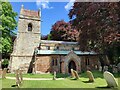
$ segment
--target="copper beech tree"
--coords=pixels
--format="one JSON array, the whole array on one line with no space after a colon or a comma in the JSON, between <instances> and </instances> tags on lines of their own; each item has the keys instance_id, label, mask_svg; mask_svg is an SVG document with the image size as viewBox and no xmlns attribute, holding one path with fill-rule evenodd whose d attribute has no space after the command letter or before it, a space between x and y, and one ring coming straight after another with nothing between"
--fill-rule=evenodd
<instances>
[{"instance_id":1,"label":"copper beech tree","mask_svg":"<svg viewBox=\"0 0 120 90\"><path fill-rule=\"evenodd\" d=\"M71 26L70 22L66 22L63 20L59 21L58 21L53 25L52 26L50 34L51 34L51 40L55 40L59 41L63 40L61 41L77 41L79 33L78 32L78 31Z\"/></svg>"},{"instance_id":2,"label":"copper beech tree","mask_svg":"<svg viewBox=\"0 0 120 90\"><path fill-rule=\"evenodd\" d=\"M119 42L120 38L120 18L119 16L120 12L118 11L120 11L119 7L120 9L119 3L115 2L106 2L102 3L94 2L75 2L73 8L70 10L69 15L70 18L73 26L75 26L78 31L80 32L79 37L79 39L80 49L84 51L85 50L89 50L96 49L100 51L105 50L102 48L105 48L105 45L109 45L113 42Z\"/></svg>"},{"instance_id":3,"label":"copper beech tree","mask_svg":"<svg viewBox=\"0 0 120 90\"><path fill-rule=\"evenodd\" d=\"M114 46L118 48L116 48L117 50L120 46L120 2L74 2L74 4L68 15L71 20L73 26L80 32L79 35L79 41L80 49L83 51L91 51L91 50L95 51L99 53L108 53L109 55L109 49ZM120 56L120 52L115 53L118 55L117 60L120 59L119 54ZM112 51L116 49L114 47Z\"/></svg>"}]
</instances>

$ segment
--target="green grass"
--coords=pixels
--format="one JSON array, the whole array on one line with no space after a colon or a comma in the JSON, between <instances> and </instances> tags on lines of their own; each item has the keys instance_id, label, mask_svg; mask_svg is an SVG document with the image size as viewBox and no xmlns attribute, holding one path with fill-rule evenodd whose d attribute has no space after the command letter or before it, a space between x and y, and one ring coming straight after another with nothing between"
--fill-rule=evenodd
<instances>
[{"instance_id":1,"label":"green grass","mask_svg":"<svg viewBox=\"0 0 120 90\"><path fill-rule=\"evenodd\" d=\"M95 82L93 83L87 83L85 82L89 80L88 79L86 73L84 73L80 74L80 79L78 80L73 80L69 77L71 76L61 74L57 74L57 77L66 77L66 79L64 80L54 80L38 81L25 81L24 79L23 86L22 84L21 88L96 88L100 87L103 89L101 90L105 89L101 87L103 87L107 86L105 79L103 78L103 74L101 72L95 71L93 73L95 78ZM16 88L11 86L14 85L15 85L15 80L5 79L3 79L2 82L2 87L5 88ZM47 78L51 78L54 76L51 74L34 74L36 75L28 74L24 74L23 76L31 78L29 77L39 78L37 77L41 78L42 77ZM115 75L116 79L118 79L118 77L120 81L120 77L120 76ZM7 76L15 76L12 74L7 74Z\"/></svg>"}]
</instances>

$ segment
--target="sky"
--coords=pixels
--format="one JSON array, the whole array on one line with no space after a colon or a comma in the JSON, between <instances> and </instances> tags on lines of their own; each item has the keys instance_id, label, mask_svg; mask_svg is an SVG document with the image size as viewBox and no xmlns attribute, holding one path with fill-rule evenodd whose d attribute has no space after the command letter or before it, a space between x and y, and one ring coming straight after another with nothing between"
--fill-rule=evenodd
<instances>
[{"instance_id":1,"label":"sky","mask_svg":"<svg viewBox=\"0 0 120 90\"><path fill-rule=\"evenodd\" d=\"M41 31L42 35L46 35L50 33L51 28L54 23L59 20L63 20L67 22L70 20L68 16L69 10L72 8L74 0L68 0L67 2L63 2L62 0L62 2L58 1L56 2L48 0L38 0L30 1L28 0L27 2L20 0L20 3L19 0L15 1L16 0L10 0L10 2L12 6L14 11L18 13L18 15L16 19L18 22L18 18L20 13L21 5L24 5L25 10L26 9L33 10L37 11L40 7L41 9L41 16L42 14L41 18L42 20L41 27ZM17 30L16 31L17 33Z\"/></svg>"}]
</instances>

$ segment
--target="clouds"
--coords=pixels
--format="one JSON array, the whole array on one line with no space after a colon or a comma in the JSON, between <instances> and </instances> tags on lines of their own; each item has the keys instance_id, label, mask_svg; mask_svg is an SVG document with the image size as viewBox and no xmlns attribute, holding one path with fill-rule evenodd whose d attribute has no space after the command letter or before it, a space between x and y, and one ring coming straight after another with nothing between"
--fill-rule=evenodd
<instances>
[{"instance_id":1,"label":"clouds","mask_svg":"<svg viewBox=\"0 0 120 90\"><path fill-rule=\"evenodd\" d=\"M36 0L36 4L38 8L42 7L44 9L52 9L54 7L50 7L49 4L49 0Z\"/></svg>"},{"instance_id":2,"label":"clouds","mask_svg":"<svg viewBox=\"0 0 120 90\"><path fill-rule=\"evenodd\" d=\"M41 7L44 9L52 9L54 7L49 6L50 4L50 2L68 2L64 7L67 11L72 8L73 4L74 4L75 0L60 0L62 1L56 0L58 1L50 0L36 0L36 4L38 8L42 8Z\"/></svg>"},{"instance_id":3,"label":"clouds","mask_svg":"<svg viewBox=\"0 0 120 90\"><path fill-rule=\"evenodd\" d=\"M67 3L68 4L64 6L66 7L64 7L67 11L71 9L75 1L76 0L71 0Z\"/></svg>"}]
</instances>

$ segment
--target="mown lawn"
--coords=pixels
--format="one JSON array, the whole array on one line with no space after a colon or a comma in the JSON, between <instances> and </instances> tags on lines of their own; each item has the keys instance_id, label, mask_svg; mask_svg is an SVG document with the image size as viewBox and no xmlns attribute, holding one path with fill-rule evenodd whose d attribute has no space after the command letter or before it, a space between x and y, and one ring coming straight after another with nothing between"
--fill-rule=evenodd
<instances>
[{"instance_id":1,"label":"mown lawn","mask_svg":"<svg viewBox=\"0 0 120 90\"><path fill-rule=\"evenodd\" d=\"M23 86L22 84L21 88L94 88L98 89L97 88L101 90L102 88L102 90L106 88L103 87L106 87L107 84L104 78L103 79L103 74L100 72L95 72L97 71L93 72L95 78L95 82L93 83L89 83L85 82L89 80L88 79L86 73L84 73L80 74L80 79L78 80L73 80L69 77L71 76L66 75L58 74L57 75L58 78L63 77L61 78L66 77L64 80L53 80L37 81L30 81L32 80L26 81L24 79ZM25 74L22 76L31 78L35 77L33 78L51 78L54 76L51 74L38 74L32 75L34 74ZM16 87L11 87L15 85L15 80L5 79L3 79L2 82L2 87L5 88L14 88ZM120 76L119 76L116 74L115 76L118 81L118 77L120 81ZM7 76L15 76L12 74L7 74Z\"/></svg>"}]
</instances>

